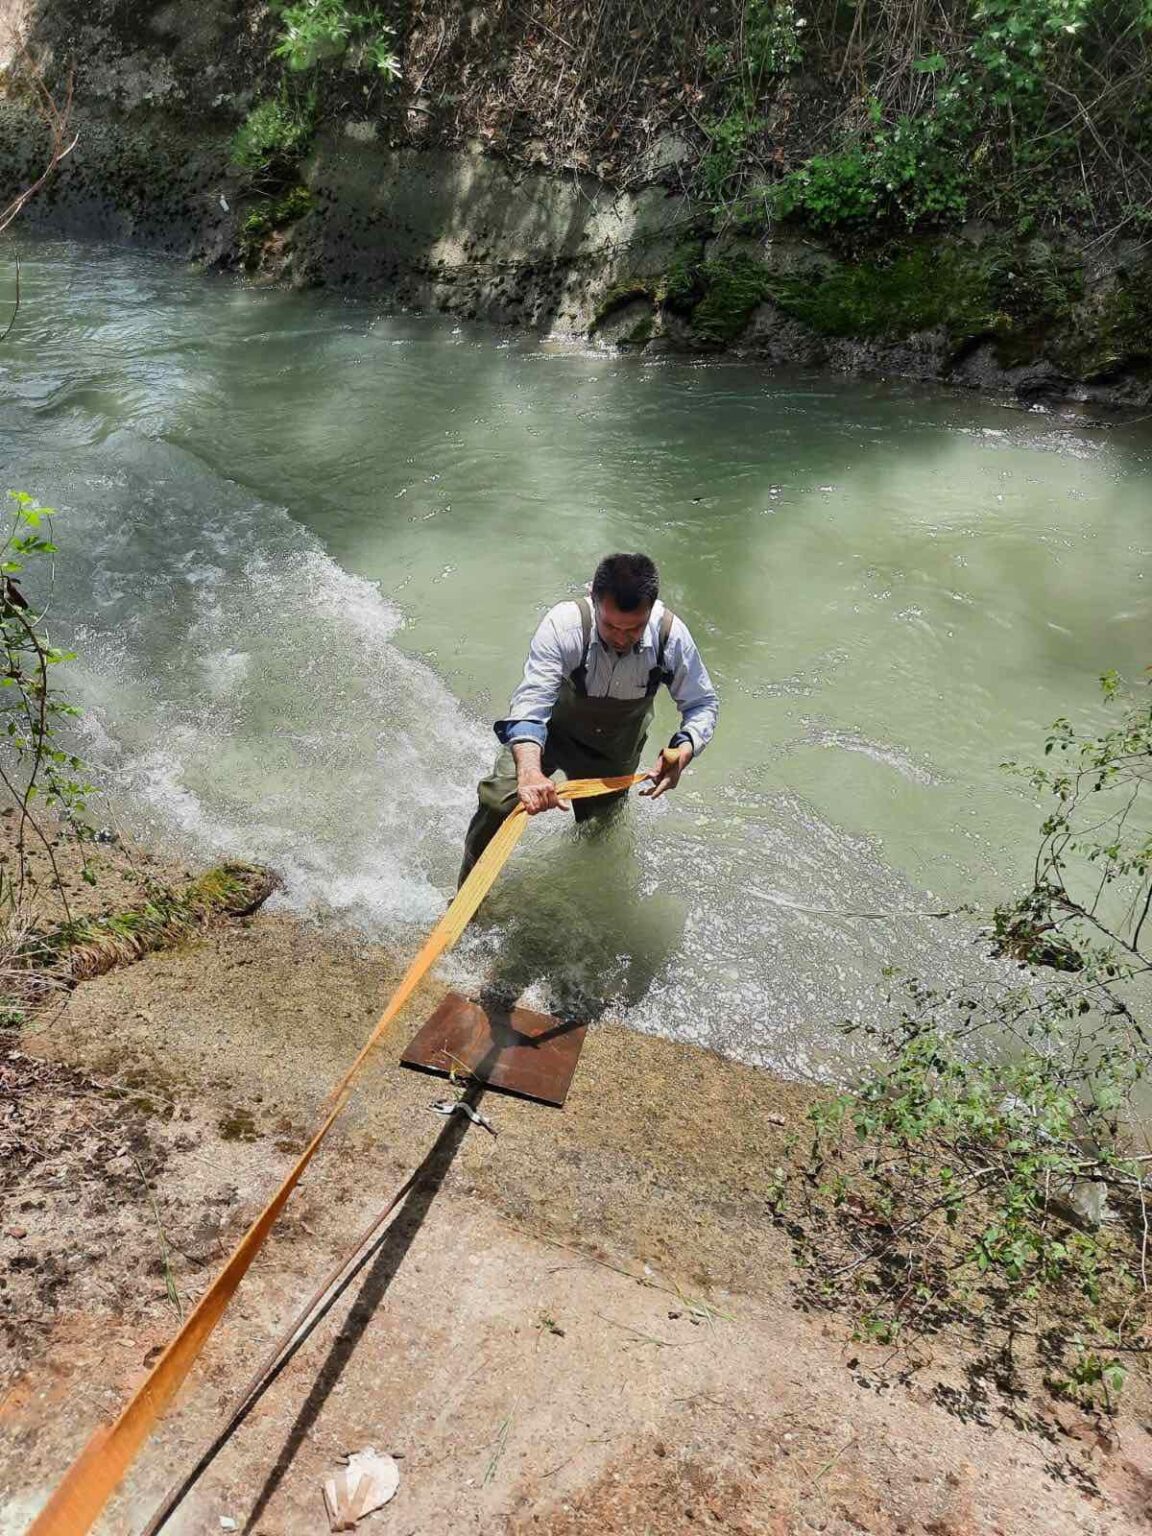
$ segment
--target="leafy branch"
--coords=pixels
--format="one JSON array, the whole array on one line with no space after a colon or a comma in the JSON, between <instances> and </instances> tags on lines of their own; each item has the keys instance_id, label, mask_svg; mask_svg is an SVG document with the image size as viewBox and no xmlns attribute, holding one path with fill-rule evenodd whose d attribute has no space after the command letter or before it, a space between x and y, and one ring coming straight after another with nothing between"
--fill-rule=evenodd
<instances>
[{"instance_id":1,"label":"leafy branch","mask_svg":"<svg viewBox=\"0 0 1152 1536\"><path fill-rule=\"evenodd\" d=\"M91 788L84 780L84 762L62 741L61 726L80 712L52 685L51 670L75 657L52 644L45 626L49 603L33 608L21 587L32 563L48 563L50 587L51 563L57 549L52 537L53 509L39 505L27 492L8 491L12 507L0 545L0 691L0 780L16 812L15 870L6 880L0 873L0 903L14 913L22 907L29 879L28 844L31 836L43 847L67 912L67 905L52 843L33 808L41 804L81 837L87 832L80 820Z\"/></svg>"}]
</instances>

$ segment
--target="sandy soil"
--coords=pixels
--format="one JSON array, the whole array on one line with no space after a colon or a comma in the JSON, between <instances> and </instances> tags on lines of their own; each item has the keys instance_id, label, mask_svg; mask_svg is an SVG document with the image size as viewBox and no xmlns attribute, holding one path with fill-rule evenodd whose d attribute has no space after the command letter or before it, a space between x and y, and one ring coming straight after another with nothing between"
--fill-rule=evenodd
<instances>
[{"instance_id":1,"label":"sandy soil","mask_svg":"<svg viewBox=\"0 0 1152 1536\"><path fill-rule=\"evenodd\" d=\"M1152 1519L1152 1435L1137 1411L1108 1430L1071 1408L1005 1398L962 1340L938 1339L913 1373L851 1340L839 1317L802 1311L791 1246L771 1218L769 1190L810 1095L751 1068L605 1024L592 1029L564 1112L490 1094L483 1102L499 1136L431 1113L437 1083L397 1066L399 1051L441 994L430 984L384 1041L349 1113L314 1165L186 1387L101 1527L110 1533L138 1532L168 1486L192 1464L275 1336L413 1167L423 1174L365 1266L214 1462L167 1528L184 1536L230 1529L289 1536L326 1530L320 1486L344 1453L370 1444L402 1456L399 1495L361 1528L406 1536L460 1529L514 1533L930 1533L1137 1532ZM0 1533L22 1532L73 1453L126 1396L290 1162L330 1085L372 1026L398 973L395 959L377 948L261 914L87 983L0 1051L5 1086L0 1225Z\"/></svg>"}]
</instances>

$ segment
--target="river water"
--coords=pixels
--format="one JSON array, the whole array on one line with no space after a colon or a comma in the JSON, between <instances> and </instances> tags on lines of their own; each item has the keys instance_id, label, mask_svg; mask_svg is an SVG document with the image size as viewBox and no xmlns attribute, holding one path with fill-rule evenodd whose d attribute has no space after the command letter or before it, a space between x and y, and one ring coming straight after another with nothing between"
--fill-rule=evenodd
<instances>
[{"instance_id":1,"label":"river water","mask_svg":"<svg viewBox=\"0 0 1152 1536\"><path fill-rule=\"evenodd\" d=\"M897 962L943 984L982 968L970 920L917 914L1003 896L1026 880L1039 812L1033 794L999 767L1004 758L1037 756L1052 718L1098 719L1097 674L1113 666L1135 678L1152 657L1152 437L1144 427L1097 431L921 388L774 375L743 364L616 358L435 318L391 317L369 302L262 290L136 253L49 243L23 251L21 312L0 357L0 430L5 482L61 510L53 634L79 650L67 686L85 709L84 746L106 790L96 814L166 848L271 861L285 876L288 907L408 947L444 908L480 775L538 615L583 584L601 552L641 547L661 563L666 598L693 628L723 697L718 736L672 798L633 805L608 831L576 832L556 813L537 822L448 970L460 984L494 983L545 1006L615 1016L803 1076L843 1065L837 1022L871 1010L882 967ZM665 699L659 739L674 725Z\"/></svg>"}]
</instances>

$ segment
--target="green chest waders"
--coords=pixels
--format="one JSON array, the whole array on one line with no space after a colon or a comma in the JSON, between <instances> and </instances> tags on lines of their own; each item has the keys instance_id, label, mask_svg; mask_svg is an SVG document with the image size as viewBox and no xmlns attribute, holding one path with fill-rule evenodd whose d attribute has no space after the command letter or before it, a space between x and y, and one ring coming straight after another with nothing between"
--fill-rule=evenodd
<instances>
[{"instance_id":1,"label":"green chest waders","mask_svg":"<svg viewBox=\"0 0 1152 1536\"><path fill-rule=\"evenodd\" d=\"M650 671L644 695L634 700L587 694L587 666L592 633L592 607L587 597L579 600L583 632L581 662L571 675L565 678L551 715L542 756L542 770L547 776L568 779L624 775L636 772L654 711L655 697L661 684L671 680L665 666L665 654L674 615L665 608L660 624L656 663ZM505 746L498 756L492 772L478 787L479 805L467 832L461 881L518 801L516 769L511 749ZM577 821L604 813L623 796L605 796L573 803L572 809Z\"/></svg>"}]
</instances>

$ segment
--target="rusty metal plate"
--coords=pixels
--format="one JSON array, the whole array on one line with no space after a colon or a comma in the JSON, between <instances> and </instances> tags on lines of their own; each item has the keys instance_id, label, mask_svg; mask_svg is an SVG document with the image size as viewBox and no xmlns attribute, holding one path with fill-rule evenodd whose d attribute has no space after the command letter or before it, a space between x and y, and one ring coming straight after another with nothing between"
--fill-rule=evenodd
<instances>
[{"instance_id":1,"label":"rusty metal plate","mask_svg":"<svg viewBox=\"0 0 1152 1536\"><path fill-rule=\"evenodd\" d=\"M453 1067L490 1087L560 1107L565 1101L584 1041L586 1024L566 1024L554 1017L519 1008L508 1010L477 1003L451 991L419 1030L401 1057L402 1065L447 1076Z\"/></svg>"}]
</instances>

